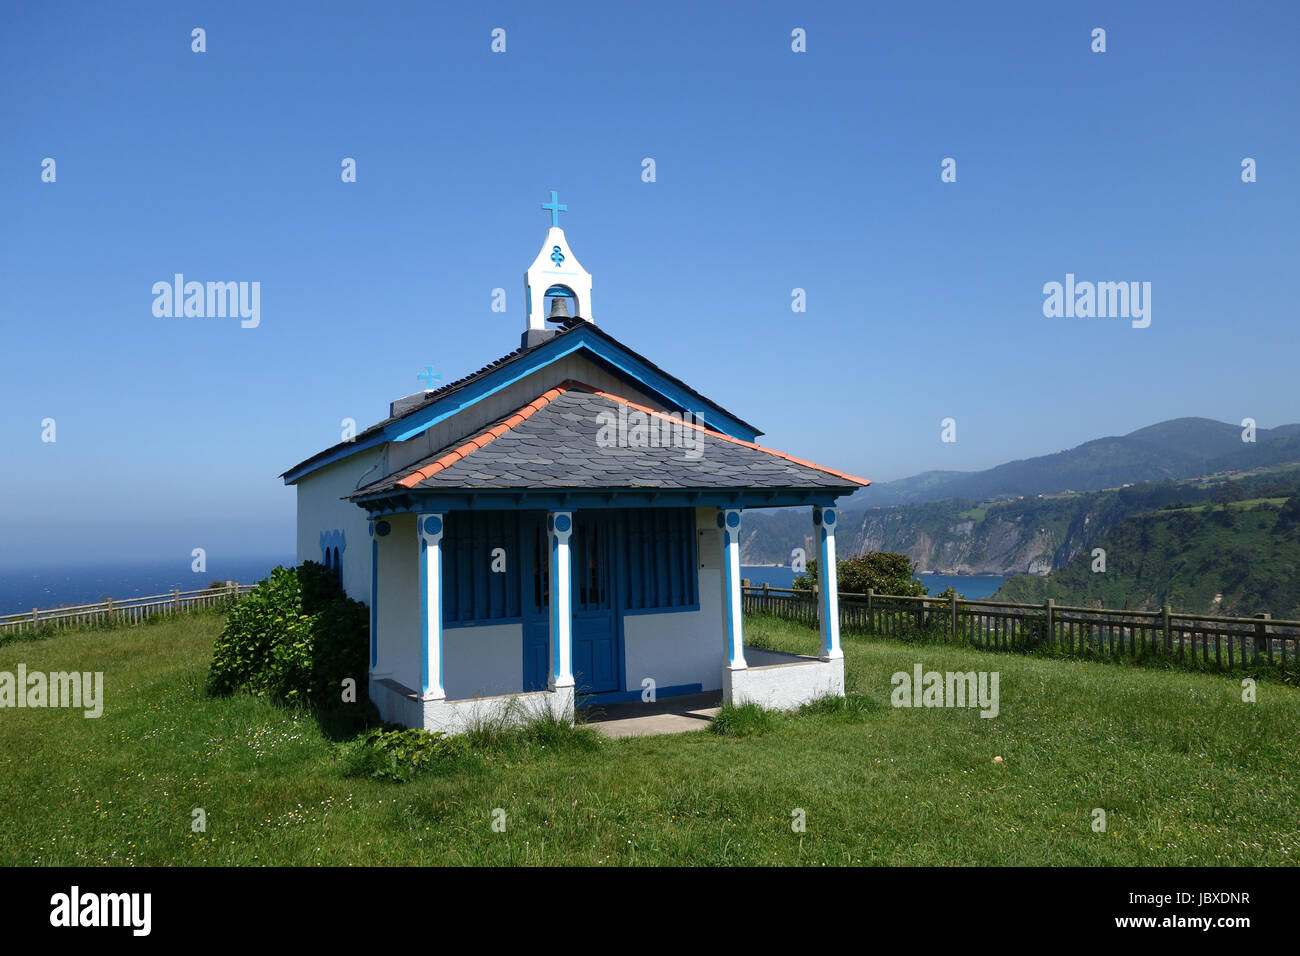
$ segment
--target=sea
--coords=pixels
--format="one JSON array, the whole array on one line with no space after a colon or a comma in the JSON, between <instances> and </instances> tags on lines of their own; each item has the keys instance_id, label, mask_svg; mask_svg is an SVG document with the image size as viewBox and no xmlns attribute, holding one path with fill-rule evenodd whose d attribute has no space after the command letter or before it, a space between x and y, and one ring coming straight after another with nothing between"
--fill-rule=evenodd
<instances>
[{"instance_id":1,"label":"sea","mask_svg":"<svg viewBox=\"0 0 1300 956\"><path fill-rule=\"evenodd\" d=\"M208 555L205 571L195 572L187 555L177 559L116 562L112 564L64 564L48 567L0 568L0 615L100 602L110 597L114 600L163 594L175 590L196 590L205 588L214 582L235 581L242 584L251 584L267 577L276 565L294 566L294 555L289 554L258 557L224 558Z\"/></svg>"},{"instance_id":2,"label":"sea","mask_svg":"<svg viewBox=\"0 0 1300 956\"><path fill-rule=\"evenodd\" d=\"M286 554L259 557L219 558L209 556L205 571L193 572L189 559L127 561L112 564L73 565L0 570L0 616L25 612L34 608L47 609L99 602L111 597L116 600L204 588L214 582L234 581L249 585L267 577L276 565L293 566L295 556ZM978 599L991 595L1003 582L1006 576L918 574L933 595L952 585L965 598ZM742 566L742 573L752 584L791 588L795 573L788 567Z\"/></svg>"},{"instance_id":3,"label":"sea","mask_svg":"<svg viewBox=\"0 0 1300 956\"><path fill-rule=\"evenodd\" d=\"M938 594L951 585L960 596L972 600L986 598L993 594L1007 578L1002 575L948 575L925 573L916 575L929 590L930 595ZM742 566L742 577L750 579L751 585L760 586L765 583L773 587L791 588L795 575L791 568L779 566Z\"/></svg>"}]
</instances>

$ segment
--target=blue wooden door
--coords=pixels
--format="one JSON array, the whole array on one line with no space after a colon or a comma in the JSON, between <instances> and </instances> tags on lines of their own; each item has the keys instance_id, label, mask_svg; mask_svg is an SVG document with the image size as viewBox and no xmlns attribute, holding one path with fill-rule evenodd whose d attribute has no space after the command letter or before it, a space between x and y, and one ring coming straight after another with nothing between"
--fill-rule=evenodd
<instances>
[{"instance_id":1,"label":"blue wooden door","mask_svg":"<svg viewBox=\"0 0 1300 956\"><path fill-rule=\"evenodd\" d=\"M577 694L592 694L622 689L620 678L621 660L615 588L617 579L613 567L618 551L616 540L618 529L617 516L609 511L576 514L572 547L573 667Z\"/></svg>"}]
</instances>

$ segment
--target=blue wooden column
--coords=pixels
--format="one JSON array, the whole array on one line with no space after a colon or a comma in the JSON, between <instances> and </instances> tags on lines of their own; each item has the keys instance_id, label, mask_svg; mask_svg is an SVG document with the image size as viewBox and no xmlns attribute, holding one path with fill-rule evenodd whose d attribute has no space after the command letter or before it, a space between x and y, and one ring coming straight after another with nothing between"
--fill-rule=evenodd
<instances>
[{"instance_id":1,"label":"blue wooden column","mask_svg":"<svg viewBox=\"0 0 1300 956\"><path fill-rule=\"evenodd\" d=\"M441 542L443 535L443 515L435 513L416 514L417 535L419 539L419 583L421 602L421 692L424 700L445 699L443 673Z\"/></svg>"},{"instance_id":2,"label":"blue wooden column","mask_svg":"<svg viewBox=\"0 0 1300 956\"><path fill-rule=\"evenodd\" d=\"M820 659L825 661L843 658L840 640L838 598L837 565L834 529L838 518L834 508L813 507L814 528L818 543L818 589L820 626L822 642Z\"/></svg>"},{"instance_id":3,"label":"blue wooden column","mask_svg":"<svg viewBox=\"0 0 1300 956\"><path fill-rule=\"evenodd\" d=\"M747 664L744 656L740 567L740 537L741 515L740 509L728 508L718 508L717 519L720 535L722 555L724 614L725 666L733 670L746 669Z\"/></svg>"},{"instance_id":4,"label":"blue wooden column","mask_svg":"<svg viewBox=\"0 0 1300 956\"><path fill-rule=\"evenodd\" d=\"M549 688L573 687L572 648L571 565L570 541L573 531L572 512L560 511L548 513L547 524L550 553L549 569L550 581L550 650L551 670Z\"/></svg>"}]
</instances>

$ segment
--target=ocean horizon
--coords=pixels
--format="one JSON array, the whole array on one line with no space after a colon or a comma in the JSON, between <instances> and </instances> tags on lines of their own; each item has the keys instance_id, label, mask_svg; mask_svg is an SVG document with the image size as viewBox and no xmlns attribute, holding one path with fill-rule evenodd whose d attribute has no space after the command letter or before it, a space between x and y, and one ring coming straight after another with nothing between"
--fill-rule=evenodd
<instances>
[{"instance_id":1,"label":"ocean horizon","mask_svg":"<svg viewBox=\"0 0 1300 956\"><path fill-rule=\"evenodd\" d=\"M208 556L206 570L193 572L189 555L171 559L144 559L106 563L63 564L44 567L0 568L0 616L28 612L35 608L42 610L100 602L110 598L117 600L163 594L175 590L196 590L205 588L214 582L235 581L241 584L251 584L267 577L276 565L294 566L294 555L280 555L225 558Z\"/></svg>"}]
</instances>

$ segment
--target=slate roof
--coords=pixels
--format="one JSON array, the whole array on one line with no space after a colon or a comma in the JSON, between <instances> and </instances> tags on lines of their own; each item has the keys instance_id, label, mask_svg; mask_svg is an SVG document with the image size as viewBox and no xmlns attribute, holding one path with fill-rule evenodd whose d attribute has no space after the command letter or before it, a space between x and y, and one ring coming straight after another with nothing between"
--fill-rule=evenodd
<instances>
[{"instance_id":1,"label":"slate roof","mask_svg":"<svg viewBox=\"0 0 1300 956\"><path fill-rule=\"evenodd\" d=\"M350 494L351 499L407 490L548 489L776 489L843 488L868 485L869 481L680 420L580 382L569 381L549 391L481 432L447 446L420 461ZM636 432L622 429L622 440L611 443L601 429L621 419L634 426L638 411L668 430L667 447L628 447ZM674 425L685 439L670 445Z\"/></svg>"},{"instance_id":2,"label":"slate roof","mask_svg":"<svg viewBox=\"0 0 1300 956\"><path fill-rule=\"evenodd\" d=\"M425 393L424 400L408 405L398 414L392 415L362 431L349 441L340 442L300 462L282 474L281 478L317 461L325 459L334 452L348 445L358 446L367 439L383 431L386 427L514 362L526 355L553 342L578 329L585 329L596 334L631 355L699 400L761 435L762 431L701 394L679 379L591 323L576 318L554 336L531 347L517 349L489 363L473 373Z\"/></svg>"}]
</instances>

